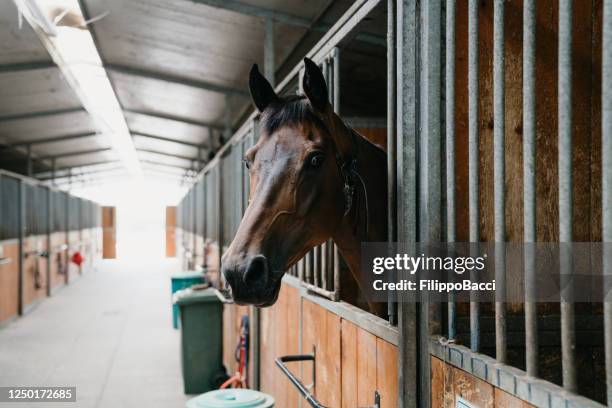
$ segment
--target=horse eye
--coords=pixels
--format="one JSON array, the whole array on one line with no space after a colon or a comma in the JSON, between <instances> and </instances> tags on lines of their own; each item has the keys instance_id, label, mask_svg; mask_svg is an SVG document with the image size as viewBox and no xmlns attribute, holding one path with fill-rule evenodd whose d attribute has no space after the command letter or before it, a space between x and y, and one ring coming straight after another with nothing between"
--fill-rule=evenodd
<instances>
[{"instance_id":1,"label":"horse eye","mask_svg":"<svg viewBox=\"0 0 612 408\"><path fill-rule=\"evenodd\" d=\"M249 169L250 169L250 163L246 158L244 159L243 160L243 161L245 165L246 168Z\"/></svg>"},{"instance_id":2,"label":"horse eye","mask_svg":"<svg viewBox=\"0 0 612 408\"><path fill-rule=\"evenodd\" d=\"M317 168L321 166L324 161L325 158L324 155L320 154L314 154L310 159L310 166L314 168Z\"/></svg>"}]
</instances>

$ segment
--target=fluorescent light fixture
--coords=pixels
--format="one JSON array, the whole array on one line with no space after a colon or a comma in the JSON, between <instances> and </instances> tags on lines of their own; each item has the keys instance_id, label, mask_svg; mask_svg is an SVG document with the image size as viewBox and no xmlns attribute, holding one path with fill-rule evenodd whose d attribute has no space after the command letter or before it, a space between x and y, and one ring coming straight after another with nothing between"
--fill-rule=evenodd
<instances>
[{"instance_id":1,"label":"fluorescent light fixture","mask_svg":"<svg viewBox=\"0 0 612 408\"><path fill-rule=\"evenodd\" d=\"M69 14L73 20L84 20L77 0L14 0L19 10L33 28L70 85L76 93L85 108L92 117L99 133L110 138L112 147L131 175L141 176L142 172L135 148L121 108L107 75L90 32L84 26L72 27L63 25L57 26L50 20L60 9L60 19Z\"/></svg>"}]
</instances>

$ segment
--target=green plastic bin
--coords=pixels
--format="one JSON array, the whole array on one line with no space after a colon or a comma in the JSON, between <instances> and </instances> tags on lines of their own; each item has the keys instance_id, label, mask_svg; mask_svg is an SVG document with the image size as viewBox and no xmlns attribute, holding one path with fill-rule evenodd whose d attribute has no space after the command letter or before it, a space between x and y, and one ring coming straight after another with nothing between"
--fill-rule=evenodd
<instances>
[{"instance_id":1,"label":"green plastic bin","mask_svg":"<svg viewBox=\"0 0 612 408\"><path fill-rule=\"evenodd\" d=\"M209 392L189 400L186 405L187 408L272 408L275 402L274 398L269 395L256 391L248 389L223 389Z\"/></svg>"},{"instance_id":2,"label":"green plastic bin","mask_svg":"<svg viewBox=\"0 0 612 408\"><path fill-rule=\"evenodd\" d=\"M181 336L181 356L184 390L186 394L200 394L214 389L218 387L219 378L223 378L225 372L222 361L222 305L212 288L201 290L184 289L175 294L175 301L180 310Z\"/></svg>"},{"instance_id":3,"label":"green plastic bin","mask_svg":"<svg viewBox=\"0 0 612 408\"><path fill-rule=\"evenodd\" d=\"M178 291L189 287L195 284L199 284L204 282L204 278L202 273L193 271L182 271L184 272L175 273L171 275L171 290L172 296ZM172 321L174 329L178 329L178 316L179 310L177 305L173 304L173 321Z\"/></svg>"}]
</instances>

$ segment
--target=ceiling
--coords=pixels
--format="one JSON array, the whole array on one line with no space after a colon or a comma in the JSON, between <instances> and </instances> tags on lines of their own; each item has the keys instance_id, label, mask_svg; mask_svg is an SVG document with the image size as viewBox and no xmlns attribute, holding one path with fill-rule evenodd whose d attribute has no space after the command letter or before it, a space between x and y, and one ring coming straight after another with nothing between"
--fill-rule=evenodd
<instances>
[{"instance_id":1,"label":"ceiling","mask_svg":"<svg viewBox=\"0 0 612 408\"><path fill-rule=\"evenodd\" d=\"M295 50L308 48L322 36L324 26L330 26L350 5L352 1L310 0L242 0L238 1L198 0L79 0L84 19L98 19L88 26L108 77L121 107L144 174L150 177L166 174L179 180L205 163L250 110L247 83L248 71L253 63L263 64L265 21L263 17L273 12L275 20L275 69L281 73L296 64L303 55ZM105 170L116 172L122 165L109 137L99 130L77 94L53 60L34 29L25 21L20 25L17 6L11 1L0 2L0 167L44 179L54 176L59 180L81 174L103 175Z\"/></svg>"}]
</instances>

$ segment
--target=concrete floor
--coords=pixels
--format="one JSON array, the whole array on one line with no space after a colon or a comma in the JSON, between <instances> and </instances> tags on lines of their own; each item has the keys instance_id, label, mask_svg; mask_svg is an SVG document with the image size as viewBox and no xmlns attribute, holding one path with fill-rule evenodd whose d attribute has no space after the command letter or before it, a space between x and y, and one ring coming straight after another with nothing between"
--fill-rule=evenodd
<instances>
[{"instance_id":1,"label":"concrete floor","mask_svg":"<svg viewBox=\"0 0 612 408\"><path fill-rule=\"evenodd\" d=\"M77 403L0 404L1 408L12 406L23 408L27 406L78 407L183 407L188 397L183 394L180 367L180 333L171 327L170 287L169 274L179 268L177 260L155 259L148 265L136 265L118 261L100 261L96 270L86 274L44 301L28 314L0 330L0 386L77 386Z\"/></svg>"}]
</instances>

